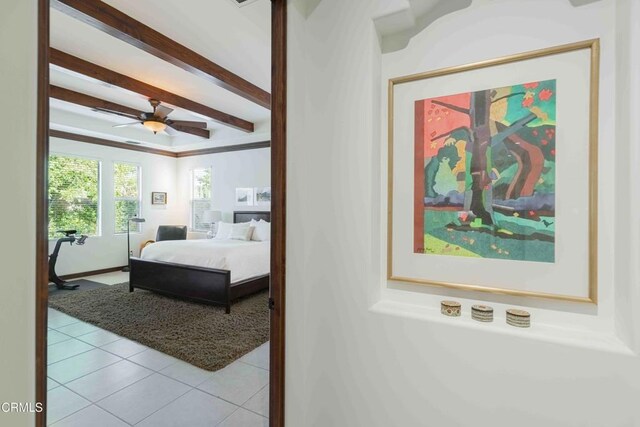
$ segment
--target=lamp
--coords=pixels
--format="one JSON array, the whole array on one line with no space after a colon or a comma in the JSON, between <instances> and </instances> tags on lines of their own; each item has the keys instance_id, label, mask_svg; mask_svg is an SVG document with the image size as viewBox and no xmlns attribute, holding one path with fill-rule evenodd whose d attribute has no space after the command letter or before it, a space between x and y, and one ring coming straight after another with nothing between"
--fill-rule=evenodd
<instances>
[{"instance_id":1,"label":"lamp","mask_svg":"<svg viewBox=\"0 0 640 427\"><path fill-rule=\"evenodd\" d=\"M209 210L204 212L202 218L202 222L206 224L210 224L210 229L207 235L209 238L213 238L213 226L222 219L222 212L215 210Z\"/></svg>"},{"instance_id":2,"label":"lamp","mask_svg":"<svg viewBox=\"0 0 640 427\"><path fill-rule=\"evenodd\" d=\"M145 120L143 123L144 126L150 130L155 134L157 134L157 132L161 132L165 130L167 126L166 124L160 121L154 120Z\"/></svg>"},{"instance_id":3,"label":"lamp","mask_svg":"<svg viewBox=\"0 0 640 427\"><path fill-rule=\"evenodd\" d=\"M131 264L130 260L131 256L130 243L130 224L131 222L138 223L144 223L146 220L142 218L134 217L127 219L127 235L128 257L128 262L127 266L122 269L123 272L129 272L130 270Z\"/></svg>"}]
</instances>

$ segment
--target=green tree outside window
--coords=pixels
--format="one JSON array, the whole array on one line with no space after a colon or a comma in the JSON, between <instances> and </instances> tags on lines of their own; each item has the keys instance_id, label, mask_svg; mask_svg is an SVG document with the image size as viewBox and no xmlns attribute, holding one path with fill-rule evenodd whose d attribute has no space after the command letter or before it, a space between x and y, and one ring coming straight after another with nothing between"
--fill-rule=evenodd
<instances>
[{"instance_id":1,"label":"green tree outside window","mask_svg":"<svg viewBox=\"0 0 640 427\"><path fill-rule=\"evenodd\" d=\"M114 163L114 185L115 207L115 234L126 233L128 220L135 216L140 216L140 193L139 189L140 173L140 169L137 165L126 163ZM140 223L130 223L131 232L140 232Z\"/></svg>"},{"instance_id":2,"label":"green tree outside window","mask_svg":"<svg viewBox=\"0 0 640 427\"><path fill-rule=\"evenodd\" d=\"M58 155L50 155L49 160L48 178L49 182L48 192L49 202L49 220L48 235L50 239L61 236L55 231L65 229L76 229L79 234L99 235L99 208L100 162L96 160Z\"/></svg>"}]
</instances>

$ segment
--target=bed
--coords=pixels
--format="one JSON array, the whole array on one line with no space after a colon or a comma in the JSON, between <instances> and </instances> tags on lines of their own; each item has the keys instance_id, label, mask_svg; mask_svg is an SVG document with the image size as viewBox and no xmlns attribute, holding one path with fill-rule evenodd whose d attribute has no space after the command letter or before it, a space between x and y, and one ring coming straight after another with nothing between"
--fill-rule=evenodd
<instances>
[{"instance_id":1,"label":"bed","mask_svg":"<svg viewBox=\"0 0 640 427\"><path fill-rule=\"evenodd\" d=\"M226 307L226 313L230 313L232 300L269 288L269 262L270 242L245 242L215 241L215 239L192 240L157 242L145 248L140 258L131 258L129 291L133 292L135 288L147 290L204 303ZM261 219L270 222L270 212L258 211L235 211L233 217L233 223L249 222L252 218L257 221Z\"/></svg>"}]
</instances>

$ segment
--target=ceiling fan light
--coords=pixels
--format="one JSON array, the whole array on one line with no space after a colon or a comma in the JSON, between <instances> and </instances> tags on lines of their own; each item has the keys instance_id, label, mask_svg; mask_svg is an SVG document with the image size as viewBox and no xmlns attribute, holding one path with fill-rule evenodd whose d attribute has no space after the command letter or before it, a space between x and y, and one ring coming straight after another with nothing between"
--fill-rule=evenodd
<instances>
[{"instance_id":1,"label":"ceiling fan light","mask_svg":"<svg viewBox=\"0 0 640 427\"><path fill-rule=\"evenodd\" d=\"M143 122L143 125L150 130L155 134L158 132L160 132L164 131L167 127L165 123L159 121L151 120L147 120Z\"/></svg>"}]
</instances>

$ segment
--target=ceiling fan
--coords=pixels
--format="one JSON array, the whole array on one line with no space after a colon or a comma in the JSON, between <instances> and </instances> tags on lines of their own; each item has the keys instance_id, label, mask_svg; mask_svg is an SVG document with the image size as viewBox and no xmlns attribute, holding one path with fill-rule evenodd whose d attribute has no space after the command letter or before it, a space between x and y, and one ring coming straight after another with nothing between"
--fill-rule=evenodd
<instances>
[{"instance_id":1,"label":"ceiling fan","mask_svg":"<svg viewBox=\"0 0 640 427\"><path fill-rule=\"evenodd\" d=\"M135 122L117 125L113 127L126 127L141 124L151 131L155 134L164 131L174 136L175 131L184 131L183 128L193 128L206 129L208 123L199 121L172 120L167 117L174 109L163 106L157 99L150 99L149 102L153 108L153 112L143 112L138 116L131 114L99 107L92 108L95 111L116 115L136 120Z\"/></svg>"}]
</instances>

